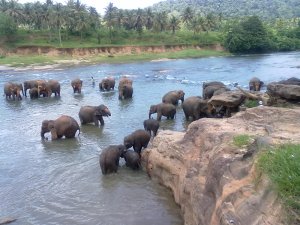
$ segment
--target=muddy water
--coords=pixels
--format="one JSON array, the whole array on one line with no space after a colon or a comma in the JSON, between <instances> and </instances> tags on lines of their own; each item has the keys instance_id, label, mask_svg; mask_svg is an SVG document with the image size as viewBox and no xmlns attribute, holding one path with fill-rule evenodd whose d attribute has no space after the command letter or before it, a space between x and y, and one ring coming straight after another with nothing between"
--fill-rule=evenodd
<instances>
[{"instance_id":1,"label":"muddy water","mask_svg":"<svg viewBox=\"0 0 300 225\"><path fill-rule=\"evenodd\" d=\"M135 172L125 167L122 160L118 174L102 176L99 165L99 152L108 145L121 143L124 137L136 129L143 127L143 120L147 118L150 105L159 103L163 94L170 90L183 89L187 97L193 95L201 95L201 86L203 81L219 80L225 82L229 87L234 88L232 84L236 82L245 87L252 76L257 76L267 83L276 80L284 79L293 76L300 78L300 53L291 53L254 56L227 57L165 61L130 64L106 65L96 65L50 70L0 71L0 86L9 81L18 82L33 79L58 79L62 85L61 98L54 97L35 100L25 98L21 101L7 101L3 96L0 102L0 116L1 120L0 141L0 217L9 216L17 218L16 224L75 224L132 225L136 224L151 225L169 225L184 224L180 215L180 208L175 203L169 190L151 181L144 171ZM92 125L82 126L80 136L70 140L44 141L40 140L40 127L43 119L54 119L63 114L69 115L79 121L78 114L79 108L84 105L106 104L113 115L109 118L104 118L105 126L100 128ZM118 78L125 74L134 80L134 95L132 100L124 101L119 101L117 92L100 93L98 87L99 80L109 74ZM184 119L180 105L177 110L176 120L172 121L162 120L160 129L185 130L188 124ZM83 89L81 95L73 94L69 81L78 77L83 80ZM96 81L96 86L92 86L91 75Z\"/></svg>"}]
</instances>

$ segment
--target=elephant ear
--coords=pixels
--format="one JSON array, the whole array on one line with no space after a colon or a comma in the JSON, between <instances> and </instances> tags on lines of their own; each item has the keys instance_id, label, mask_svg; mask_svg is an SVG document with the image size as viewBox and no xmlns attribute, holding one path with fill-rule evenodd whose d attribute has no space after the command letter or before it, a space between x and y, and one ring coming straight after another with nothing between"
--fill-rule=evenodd
<instances>
[{"instance_id":1,"label":"elephant ear","mask_svg":"<svg viewBox=\"0 0 300 225\"><path fill-rule=\"evenodd\" d=\"M53 128L49 131L51 131L51 136L52 140L56 140L58 137L57 136L57 132L55 128Z\"/></svg>"}]
</instances>

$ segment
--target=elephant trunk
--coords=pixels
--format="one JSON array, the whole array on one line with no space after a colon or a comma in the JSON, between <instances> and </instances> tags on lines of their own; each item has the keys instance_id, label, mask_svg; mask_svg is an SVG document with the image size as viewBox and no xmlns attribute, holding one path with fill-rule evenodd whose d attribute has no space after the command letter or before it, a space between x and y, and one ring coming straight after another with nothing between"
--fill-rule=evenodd
<instances>
[{"instance_id":1,"label":"elephant trunk","mask_svg":"<svg viewBox=\"0 0 300 225\"><path fill-rule=\"evenodd\" d=\"M152 113L150 111L149 113L149 119L151 119L151 117Z\"/></svg>"},{"instance_id":2,"label":"elephant trunk","mask_svg":"<svg viewBox=\"0 0 300 225\"><path fill-rule=\"evenodd\" d=\"M45 132L43 131L42 130L40 134L42 139L45 139L45 135L44 137Z\"/></svg>"}]
</instances>

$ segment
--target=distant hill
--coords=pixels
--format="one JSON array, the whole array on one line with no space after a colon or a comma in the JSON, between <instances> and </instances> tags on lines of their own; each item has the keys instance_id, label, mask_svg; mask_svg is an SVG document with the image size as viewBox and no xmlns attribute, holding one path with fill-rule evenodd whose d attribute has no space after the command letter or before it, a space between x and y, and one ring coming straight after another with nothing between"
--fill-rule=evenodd
<instances>
[{"instance_id":1,"label":"distant hill","mask_svg":"<svg viewBox=\"0 0 300 225\"><path fill-rule=\"evenodd\" d=\"M221 13L225 17L240 17L247 16L256 15L263 19L285 18L289 18L300 17L300 0L167 0L155 4L151 7L153 11L165 11L170 12L175 11L182 12L185 8L189 6L196 11L205 14L210 13Z\"/></svg>"}]
</instances>

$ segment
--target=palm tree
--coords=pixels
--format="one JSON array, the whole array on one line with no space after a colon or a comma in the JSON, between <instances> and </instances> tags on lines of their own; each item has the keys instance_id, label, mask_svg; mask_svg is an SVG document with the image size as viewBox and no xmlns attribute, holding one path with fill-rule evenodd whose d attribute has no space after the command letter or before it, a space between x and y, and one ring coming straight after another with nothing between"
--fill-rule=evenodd
<instances>
[{"instance_id":1,"label":"palm tree","mask_svg":"<svg viewBox=\"0 0 300 225\"><path fill-rule=\"evenodd\" d=\"M13 17L14 22L18 25L19 23L24 17L22 13L21 7L19 3L15 0L10 0L7 5L7 7L5 11L5 14L9 15L12 19Z\"/></svg>"},{"instance_id":2,"label":"palm tree","mask_svg":"<svg viewBox=\"0 0 300 225\"><path fill-rule=\"evenodd\" d=\"M172 15L169 22L169 26L170 26L172 30L172 34L174 35L175 34L175 30L179 29L180 28L179 25L180 21L176 16Z\"/></svg>"},{"instance_id":3,"label":"palm tree","mask_svg":"<svg viewBox=\"0 0 300 225\"><path fill-rule=\"evenodd\" d=\"M115 22L115 20L116 14L115 16L117 9L117 7L113 6L113 3L109 3L109 5L105 8L105 12L104 19L106 22L106 26L107 26L109 30L109 33L110 43L112 39L112 29Z\"/></svg>"},{"instance_id":4,"label":"palm tree","mask_svg":"<svg viewBox=\"0 0 300 225\"><path fill-rule=\"evenodd\" d=\"M194 17L194 11L188 6L189 7L185 8L181 16L182 18L182 22L186 24L187 25L189 25L193 19Z\"/></svg>"},{"instance_id":5,"label":"palm tree","mask_svg":"<svg viewBox=\"0 0 300 225\"><path fill-rule=\"evenodd\" d=\"M162 11L164 12L158 12L155 16L155 23L159 28L160 32L164 31L167 24L167 15L166 11Z\"/></svg>"},{"instance_id":6,"label":"palm tree","mask_svg":"<svg viewBox=\"0 0 300 225\"><path fill-rule=\"evenodd\" d=\"M53 16L53 20L58 31L58 35L60 46L62 46L61 31L62 27L65 22L64 12L65 14L63 7L61 3L57 3L54 7Z\"/></svg>"},{"instance_id":7,"label":"palm tree","mask_svg":"<svg viewBox=\"0 0 300 225\"><path fill-rule=\"evenodd\" d=\"M147 8L146 13L146 21L145 25L147 30L151 30L153 26L153 14L150 8Z\"/></svg>"}]
</instances>

